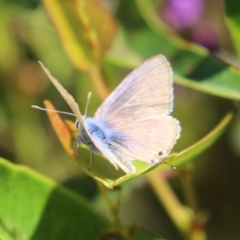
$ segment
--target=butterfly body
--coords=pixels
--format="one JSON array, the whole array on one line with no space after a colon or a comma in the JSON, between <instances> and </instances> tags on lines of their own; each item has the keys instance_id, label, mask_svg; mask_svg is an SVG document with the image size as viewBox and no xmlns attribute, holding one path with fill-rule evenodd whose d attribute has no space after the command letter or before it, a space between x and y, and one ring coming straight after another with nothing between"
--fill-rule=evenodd
<instances>
[{"instance_id":1,"label":"butterfly body","mask_svg":"<svg viewBox=\"0 0 240 240\"><path fill-rule=\"evenodd\" d=\"M101 122L97 121L92 118L85 118L85 122L86 128L88 132L95 140L99 142L103 145L107 146L109 138L110 138L110 134L106 128ZM84 127L83 127L77 120L75 124L78 130L79 134L79 142L80 144L83 143L88 146L89 146L92 151L99 152L99 151L96 147L87 133Z\"/></svg>"},{"instance_id":2,"label":"butterfly body","mask_svg":"<svg viewBox=\"0 0 240 240\"><path fill-rule=\"evenodd\" d=\"M120 151L119 151L117 146L119 146L123 147L121 143L124 143L124 135L115 131L110 131L111 127L103 123L97 119L91 118L85 118L85 122L86 128L91 137L88 135L84 127L83 127L77 120L75 125L78 129L79 135L78 140L80 145L82 143L90 147L91 151L96 152L102 152L98 149L105 149L106 152L114 158L117 158L120 163L124 164L124 167L127 166L128 170L132 172L136 171L134 166L131 162L131 160L135 160L125 155ZM111 162L115 167L115 162ZM94 143L92 140L90 139L94 139ZM116 165L116 169L117 167L119 165Z\"/></svg>"},{"instance_id":3,"label":"butterfly body","mask_svg":"<svg viewBox=\"0 0 240 240\"><path fill-rule=\"evenodd\" d=\"M170 65L164 56L158 55L147 60L139 67L130 73L106 99L98 109L93 118L85 118L81 113L77 104L74 99L50 73L45 67L41 64L47 75L69 105L77 119L77 125L80 143L88 145L92 151L99 152L107 158L112 165L114 165L117 170L119 166L125 173L130 174L135 172L136 170L133 164L133 160L138 160L146 163L150 165L156 165L162 162L169 153L180 135L181 128L178 120L169 115L173 108L173 90L172 71Z\"/></svg>"}]
</instances>

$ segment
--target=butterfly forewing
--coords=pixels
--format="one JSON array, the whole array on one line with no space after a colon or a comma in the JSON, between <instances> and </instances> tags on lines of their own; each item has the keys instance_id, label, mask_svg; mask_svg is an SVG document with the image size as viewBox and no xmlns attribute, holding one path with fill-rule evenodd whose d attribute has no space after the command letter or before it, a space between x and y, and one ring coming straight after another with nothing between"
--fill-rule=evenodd
<instances>
[{"instance_id":1,"label":"butterfly forewing","mask_svg":"<svg viewBox=\"0 0 240 240\"><path fill-rule=\"evenodd\" d=\"M160 162L165 158L172 148L180 134L180 129L179 122L175 119L167 115L171 112L173 105L172 72L169 64L163 55L158 55L144 62L141 66L130 73L109 97L103 103L95 114L95 118L105 123L108 128L114 133L114 137L111 142L112 145L127 156L131 160L138 160L153 164ZM117 139L119 135L121 140Z\"/></svg>"},{"instance_id":2,"label":"butterfly forewing","mask_svg":"<svg viewBox=\"0 0 240 240\"><path fill-rule=\"evenodd\" d=\"M140 67L136 69L127 76L112 93L103 103L97 111L95 117L106 123L113 124L120 124L121 122L138 120L148 118L152 118L164 114L168 114L172 109L173 92L172 91L172 74L170 66L164 56L158 55L144 62Z\"/></svg>"},{"instance_id":3,"label":"butterfly forewing","mask_svg":"<svg viewBox=\"0 0 240 240\"><path fill-rule=\"evenodd\" d=\"M68 104L69 106L72 110L76 117L80 123L80 124L85 126L84 120L82 115L79 109L78 105L75 101L74 99L65 89L58 81L57 79L53 77L48 69L39 61L39 63L44 71L47 75L51 81L57 89Z\"/></svg>"}]
</instances>

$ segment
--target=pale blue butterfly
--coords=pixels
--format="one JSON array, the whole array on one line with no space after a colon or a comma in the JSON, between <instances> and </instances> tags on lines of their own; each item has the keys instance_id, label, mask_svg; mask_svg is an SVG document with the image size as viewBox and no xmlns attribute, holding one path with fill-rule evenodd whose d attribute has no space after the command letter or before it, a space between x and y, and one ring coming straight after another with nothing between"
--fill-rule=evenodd
<instances>
[{"instance_id":1,"label":"pale blue butterfly","mask_svg":"<svg viewBox=\"0 0 240 240\"><path fill-rule=\"evenodd\" d=\"M130 73L108 97L102 104L97 111L94 118L89 118L82 115L77 104L74 99L54 77L50 73L40 62L42 67L52 82L61 94L72 110L77 119L76 123L79 133L79 141L89 146L92 151L97 151L103 154L116 169L121 168L125 173L130 174L136 171L132 161L137 160L145 162L151 165L155 165L162 162L169 153L180 135L180 129L179 121L168 115L173 110L173 92L172 71L170 66L165 57L160 54L145 61L141 66Z\"/></svg>"}]
</instances>

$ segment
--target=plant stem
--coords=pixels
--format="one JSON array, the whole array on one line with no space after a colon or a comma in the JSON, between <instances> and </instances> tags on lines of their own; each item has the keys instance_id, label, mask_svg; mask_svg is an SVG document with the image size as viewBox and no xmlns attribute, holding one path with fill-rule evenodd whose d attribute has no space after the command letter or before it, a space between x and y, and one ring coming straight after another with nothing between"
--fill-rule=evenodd
<instances>
[{"instance_id":1,"label":"plant stem","mask_svg":"<svg viewBox=\"0 0 240 240\"><path fill-rule=\"evenodd\" d=\"M162 176L163 175L159 172L153 172L149 174L148 175L148 179L159 200L160 200L171 219L178 229L185 235L187 235L190 231L193 220L194 215L193 211L189 208L181 204L172 190L169 185Z\"/></svg>"},{"instance_id":2,"label":"plant stem","mask_svg":"<svg viewBox=\"0 0 240 240\"><path fill-rule=\"evenodd\" d=\"M107 192L107 188L101 183L98 181L96 181L97 184L99 189L102 194L103 198L105 201L108 208L113 222L116 228L117 232L123 234L123 228L121 223L118 217L118 206L112 203L108 196Z\"/></svg>"},{"instance_id":3,"label":"plant stem","mask_svg":"<svg viewBox=\"0 0 240 240\"><path fill-rule=\"evenodd\" d=\"M102 100L103 100L109 95L109 91L102 76L100 68L97 64L95 66L94 64L89 72L90 76L95 87L101 99Z\"/></svg>"}]
</instances>

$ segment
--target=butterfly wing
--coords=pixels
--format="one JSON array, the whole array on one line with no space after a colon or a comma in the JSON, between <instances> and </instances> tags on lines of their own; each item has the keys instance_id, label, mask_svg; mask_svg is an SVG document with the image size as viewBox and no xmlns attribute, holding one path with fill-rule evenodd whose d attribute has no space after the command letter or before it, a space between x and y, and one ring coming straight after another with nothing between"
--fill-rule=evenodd
<instances>
[{"instance_id":1,"label":"butterfly wing","mask_svg":"<svg viewBox=\"0 0 240 240\"><path fill-rule=\"evenodd\" d=\"M171 68L164 56L159 55L149 59L128 75L109 97L105 100L96 113L94 117L105 124L111 132L121 133L121 141L114 139L110 142L119 151L125 154L128 158L132 160L136 159L142 161L152 164L160 162L170 151L180 134L179 121L167 115L172 111L173 103L172 74Z\"/></svg>"},{"instance_id":2,"label":"butterfly wing","mask_svg":"<svg viewBox=\"0 0 240 240\"><path fill-rule=\"evenodd\" d=\"M109 123L113 124L124 121L133 121L137 119L152 118L164 114L169 114L171 111L173 106L172 73L171 68L165 57L161 55L158 55L145 61L141 66L130 73L107 98L96 112L95 117Z\"/></svg>"},{"instance_id":3,"label":"butterfly wing","mask_svg":"<svg viewBox=\"0 0 240 240\"><path fill-rule=\"evenodd\" d=\"M152 165L161 162L168 154L174 145L179 136L180 130L179 122L175 119L170 116L163 115L159 117L155 118L131 122L118 126L117 131L121 132L121 136L120 141L115 137L111 142L115 149L127 156L130 161L135 160L139 160L147 163Z\"/></svg>"},{"instance_id":4,"label":"butterfly wing","mask_svg":"<svg viewBox=\"0 0 240 240\"><path fill-rule=\"evenodd\" d=\"M81 125L85 127L83 128L86 128L84 119L79 109L79 107L77 103L76 103L74 99L65 89L58 81L57 79L53 77L48 69L39 61L39 63L46 74L57 89L60 93L64 99L66 101Z\"/></svg>"}]
</instances>

